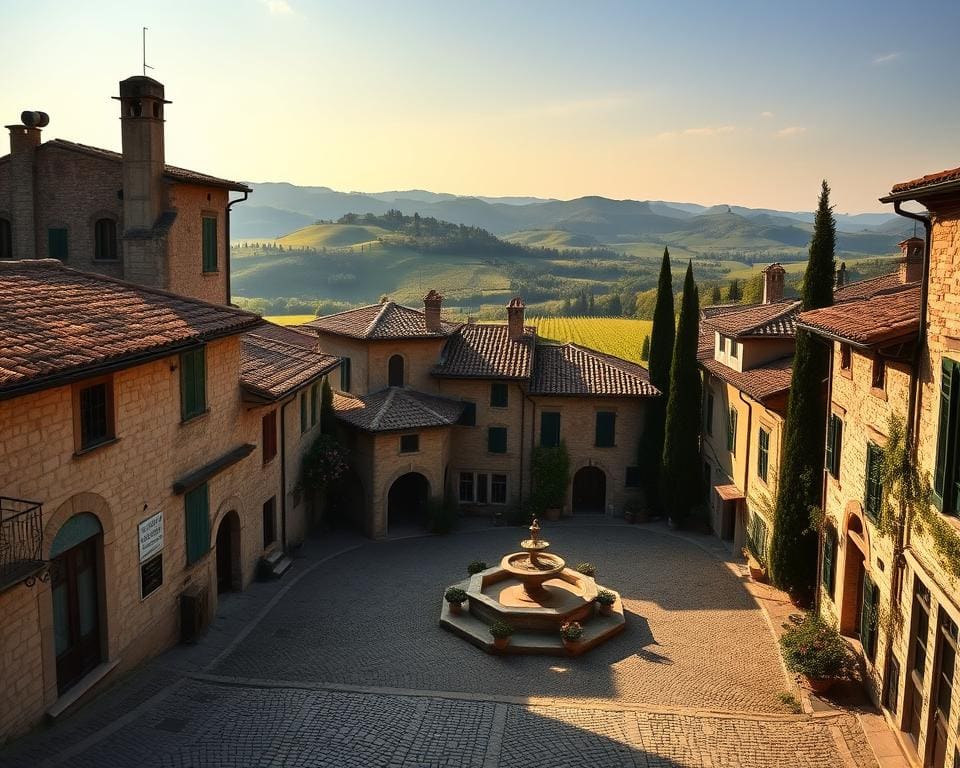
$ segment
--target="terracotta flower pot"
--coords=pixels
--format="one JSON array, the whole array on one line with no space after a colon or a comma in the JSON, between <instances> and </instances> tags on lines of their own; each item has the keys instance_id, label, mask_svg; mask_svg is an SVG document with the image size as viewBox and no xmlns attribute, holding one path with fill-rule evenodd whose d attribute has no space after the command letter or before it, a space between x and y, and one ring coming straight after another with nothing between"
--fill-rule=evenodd
<instances>
[{"instance_id":1,"label":"terracotta flower pot","mask_svg":"<svg viewBox=\"0 0 960 768\"><path fill-rule=\"evenodd\" d=\"M598 611L601 616L610 616L612 612L613 606L606 604L598 603Z\"/></svg>"},{"instance_id":2,"label":"terracotta flower pot","mask_svg":"<svg viewBox=\"0 0 960 768\"><path fill-rule=\"evenodd\" d=\"M581 640L571 640L566 638L562 638L563 644L566 650L570 651L574 651L581 645Z\"/></svg>"},{"instance_id":3,"label":"terracotta flower pot","mask_svg":"<svg viewBox=\"0 0 960 768\"><path fill-rule=\"evenodd\" d=\"M834 684L834 678L813 678L804 676L807 685L813 693L820 694L826 694Z\"/></svg>"},{"instance_id":4,"label":"terracotta flower pot","mask_svg":"<svg viewBox=\"0 0 960 768\"><path fill-rule=\"evenodd\" d=\"M506 649L510 641L510 636L506 637L496 637L493 639L494 647L498 650L502 650Z\"/></svg>"},{"instance_id":5,"label":"terracotta flower pot","mask_svg":"<svg viewBox=\"0 0 960 768\"><path fill-rule=\"evenodd\" d=\"M461 614L462 610L462 603L458 602L448 602L449 608L451 613L455 615Z\"/></svg>"}]
</instances>

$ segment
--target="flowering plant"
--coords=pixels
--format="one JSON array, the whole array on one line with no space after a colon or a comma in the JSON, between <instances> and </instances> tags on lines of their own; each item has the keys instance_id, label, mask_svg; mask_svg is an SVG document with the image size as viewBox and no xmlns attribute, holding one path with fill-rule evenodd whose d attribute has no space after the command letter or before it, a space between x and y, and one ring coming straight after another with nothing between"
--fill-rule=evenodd
<instances>
[{"instance_id":1,"label":"flowering plant","mask_svg":"<svg viewBox=\"0 0 960 768\"><path fill-rule=\"evenodd\" d=\"M309 491L317 491L326 488L330 483L339 479L348 470L348 452L332 436L320 434L304 456L301 471L301 485Z\"/></svg>"},{"instance_id":2,"label":"flowering plant","mask_svg":"<svg viewBox=\"0 0 960 768\"><path fill-rule=\"evenodd\" d=\"M837 629L823 621L820 617L810 614L799 625L788 630L780 639L780 643L787 668L793 672L801 674L811 679L821 679L842 677L847 673L851 660L849 648Z\"/></svg>"},{"instance_id":3,"label":"flowering plant","mask_svg":"<svg viewBox=\"0 0 960 768\"><path fill-rule=\"evenodd\" d=\"M576 641L580 640L583 634L583 627L579 622L571 621L563 624L560 629L560 633L562 638L569 641Z\"/></svg>"}]
</instances>

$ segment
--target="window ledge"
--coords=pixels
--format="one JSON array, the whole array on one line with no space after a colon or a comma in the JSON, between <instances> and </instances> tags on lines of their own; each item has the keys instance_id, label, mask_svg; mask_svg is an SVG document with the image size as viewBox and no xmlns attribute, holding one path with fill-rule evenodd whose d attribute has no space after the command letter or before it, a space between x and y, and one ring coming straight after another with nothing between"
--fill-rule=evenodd
<instances>
[{"instance_id":1,"label":"window ledge","mask_svg":"<svg viewBox=\"0 0 960 768\"><path fill-rule=\"evenodd\" d=\"M180 426L186 426L202 420L212 411L209 407L203 411L189 417L185 419L181 419Z\"/></svg>"},{"instance_id":2,"label":"window ledge","mask_svg":"<svg viewBox=\"0 0 960 768\"><path fill-rule=\"evenodd\" d=\"M117 658L111 661L104 662L96 667L61 696L46 711L48 718L55 721L66 712L120 664L121 659Z\"/></svg>"},{"instance_id":3,"label":"window ledge","mask_svg":"<svg viewBox=\"0 0 960 768\"><path fill-rule=\"evenodd\" d=\"M847 369L841 368L837 369L839 375L849 380L853 379L852 369L848 368Z\"/></svg>"},{"instance_id":4,"label":"window ledge","mask_svg":"<svg viewBox=\"0 0 960 768\"><path fill-rule=\"evenodd\" d=\"M418 450L419 451L398 451L398 455L403 456L412 456L419 455L423 452Z\"/></svg>"},{"instance_id":5,"label":"window ledge","mask_svg":"<svg viewBox=\"0 0 960 768\"><path fill-rule=\"evenodd\" d=\"M77 459L87 456L96 452L99 450L115 444L119 442L121 438L115 437L85 448L80 449L74 452L73 457Z\"/></svg>"},{"instance_id":6,"label":"window ledge","mask_svg":"<svg viewBox=\"0 0 960 768\"><path fill-rule=\"evenodd\" d=\"M219 270L203 270L201 274L205 277L208 276L215 276L219 274Z\"/></svg>"},{"instance_id":7,"label":"window ledge","mask_svg":"<svg viewBox=\"0 0 960 768\"><path fill-rule=\"evenodd\" d=\"M870 387L870 393L872 396L884 401L887 401L888 397L885 388Z\"/></svg>"}]
</instances>

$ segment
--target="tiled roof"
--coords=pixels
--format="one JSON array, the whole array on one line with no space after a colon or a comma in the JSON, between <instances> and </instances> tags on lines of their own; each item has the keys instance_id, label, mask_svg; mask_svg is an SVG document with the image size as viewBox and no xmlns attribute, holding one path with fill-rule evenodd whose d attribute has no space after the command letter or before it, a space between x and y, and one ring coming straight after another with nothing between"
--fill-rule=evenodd
<instances>
[{"instance_id":1,"label":"tiled roof","mask_svg":"<svg viewBox=\"0 0 960 768\"><path fill-rule=\"evenodd\" d=\"M526 326L523 336L517 340L511 340L508 326L503 324L469 324L463 326L446 343L439 363L433 370L434 375L447 377L524 379L530 376L532 354L536 338L536 328Z\"/></svg>"},{"instance_id":2,"label":"tiled roof","mask_svg":"<svg viewBox=\"0 0 960 768\"><path fill-rule=\"evenodd\" d=\"M202 186L220 187L235 191L248 192L252 191L250 187L240 182L220 178L198 172L169 165L165 165L164 174L167 178L177 182ZM117 162L122 161L122 155L117 152L61 139L53 139L40 145L39 149L49 146L57 147L90 155Z\"/></svg>"},{"instance_id":3,"label":"tiled roof","mask_svg":"<svg viewBox=\"0 0 960 768\"><path fill-rule=\"evenodd\" d=\"M53 259L0 262L0 395L51 386L58 377L160 354L197 342L245 331L263 323L259 316L252 313L69 268Z\"/></svg>"},{"instance_id":4,"label":"tiled roof","mask_svg":"<svg viewBox=\"0 0 960 768\"><path fill-rule=\"evenodd\" d=\"M253 394L272 400L280 399L334 369L339 363L339 358L313 350L294 339L294 343L282 340L281 336L304 336L271 324L266 324L242 336L240 376L241 385ZM277 333L276 328L287 333Z\"/></svg>"},{"instance_id":5,"label":"tiled roof","mask_svg":"<svg viewBox=\"0 0 960 768\"><path fill-rule=\"evenodd\" d=\"M266 322L255 330L257 336L275 340L312 350L318 350L319 342L315 334L288 326L283 326L270 322Z\"/></svg>"},{"instance_id":6,"label":"tiled roof","mask_svg":"<svg viewBox=\"0 0 960 768\"><path fill-rule=\"evenodd\" d=\"M427 330L424 311L403 306L390 301L380 304L374 304L323 317L305 324L301 327L321 332L367 339L420 338L442 338L450 335L458 329L458 324L441 321L440 331Z\"/></svg>"},{"instance_id":7,"label":"tiled roof","mask_svg":"<svg viewBox=\"0 0 960 768\"><path fill-rule=\"evenodd\" d=\"M798 321L799 325L822 335L827 335L843 339L860 346L872 346L906 337L917 333L920 321L919 311L920 289L919 285L910 285L897 292L883 294L858 301L853 301L802 313Z\"/></svg>"},{"instance_id":8,"label":"tiled roof","mask_svg":"<svg viewBox=\"0 0 960 768\"><path fill-rule=\"evenodd\" d=\"M641 366L617 357L571 343L560 345L541 344L536 346L533 376L531 386L531 394L544 395L622 396L655 396L661 394L649 381L648 372Z\"/></svg>"},{"instance_id":9,"label":"tiled roof","mask_svg":"<svg viewBox=\"0 0 960 768\"><path fill-rule=\"evenodd\" d=\"M742 310L722 313L710 319L710 325L716 330L725 335L737 338L755 336L778 337L790 337L794 335L794 324L801 303L795 299L767 304L757 304L744 306Z\"/></svg>"},{"instance_id":10,"label":"tiled roof","mask_svg":"<svg viewBox=\"0 0 960 768\"><path fill-rule=\"evenodd\" d=\"M338 418L351 425L370 432L400 431L454 425L458 420L463 410L463 402L398 387L390 387L362 397L334 392L333 406Z\"/></svg>"},{"instance_id":11,"label":"tiled roof","mask_svg":"<svg viewBox=\"0 0 960 768\"><path fill-rule=\"evenodd\" d=\"M891 194L895 195L902 192L917 190L924 187L948 182L960 180L960 168L955 168L929 174L909 181L896 184L892 187Z\"/></svg>"},{"instance_id":12,"label":"tiled roof","mask_svg":"<svg viewBox=\"0 0 960 768\"><path fill-rule=\"evenodd\" d=\"M744 308L744 305L737 302L735 303L717 304L704 306L700 308L701 319L708 320L720 315L739 311Z\"/></svg>"},{"instance_id":13,"label":"tiled roof","mask_svg":"<svg viewBox=\"0 0 960 768\"><path fill-rule=\"evenodd\" d=\"M761 401L789 389L792 375L792 355L742 372L737 371L712 358L701 360L701 365L709 372L756 400Z\"/></svg>"},{"instance_id":14,"label":"tiled roof","mask_svg":"<svg viewBox=\"0 0 960 768\"><path fill-rule=\"evenodd\" d=\"M884 293L901 290L905 284L900 282L899 271L886 274L850 283L839 288L834 291L834 304L866 298Z\"/></svg>"}]
</instances>

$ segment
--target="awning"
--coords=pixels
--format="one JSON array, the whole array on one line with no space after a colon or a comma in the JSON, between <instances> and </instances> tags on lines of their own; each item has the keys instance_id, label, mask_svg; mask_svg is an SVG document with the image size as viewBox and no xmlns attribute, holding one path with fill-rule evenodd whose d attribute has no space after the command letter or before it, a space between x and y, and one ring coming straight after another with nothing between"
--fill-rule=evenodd
<instances>
[{"instance_id":1,"label":"awning","mask_svg":"<svg viewBox=\"0 0 960 768\"><path fill-rule=\"evenodd\" d=\"M720 498L724 501L733 501L740 500L745 498L744 494L735 484L729 484L727 485L715 486L714 489Z\"/></svg>"}]
</instances>

